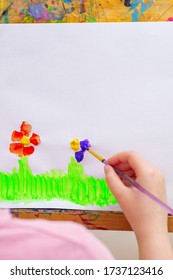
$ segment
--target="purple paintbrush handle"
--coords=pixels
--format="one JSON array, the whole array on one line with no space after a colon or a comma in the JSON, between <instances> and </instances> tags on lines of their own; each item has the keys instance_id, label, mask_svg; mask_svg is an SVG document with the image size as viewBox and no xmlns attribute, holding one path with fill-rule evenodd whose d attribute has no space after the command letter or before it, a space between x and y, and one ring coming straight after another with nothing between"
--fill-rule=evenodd
<instances>
[{"instance_id":1,"label":"purple paintbrush handle","mask_svg":"<svg viewBox=\"0 0 173 280\"><path fill-rule=\"evenodd\" d=\"M111 165L112 167L118 175L122 178L123 178L133 186L138 189L138 190L144 194L159 205L170 214L173 215L173 209L169 206L163 202L161 200L151 193L138 183L136 182L131 178L123 172L116 167ZM103 162L104 164L108 164L108 163L105 159Z\"/></svg>"}]
</instances>

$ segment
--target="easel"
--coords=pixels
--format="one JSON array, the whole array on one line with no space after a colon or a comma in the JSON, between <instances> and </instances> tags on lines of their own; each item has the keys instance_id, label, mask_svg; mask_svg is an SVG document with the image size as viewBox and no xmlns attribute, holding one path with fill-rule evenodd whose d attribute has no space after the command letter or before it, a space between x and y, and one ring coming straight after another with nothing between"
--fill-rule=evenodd
<instances>
[{"instance_id":1,"label":"easel","mask_svg":"<svg viewBox=\"0 0 173 280\"><path fill-rule=\"evenodd\" d=\"M132 231L131 227L127 220L122 212L105 211L83 210L78 210L56 209L23 209L25 208L17 209L18 208L10 210L13 216L18 218L25 219L45 219L57 221L71 221L76 222L83 225L89 229L94 230L105 230L126 231ZM168 231L173 233L173 216L168 216Z\"/></svg>"}]
</instances>

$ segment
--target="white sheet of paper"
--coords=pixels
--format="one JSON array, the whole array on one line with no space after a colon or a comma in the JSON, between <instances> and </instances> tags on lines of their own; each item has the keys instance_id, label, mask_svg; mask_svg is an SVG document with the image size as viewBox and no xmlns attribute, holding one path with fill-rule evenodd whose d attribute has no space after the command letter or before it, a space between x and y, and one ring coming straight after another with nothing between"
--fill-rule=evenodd
<instances>
[{"instance_id":1,"label":"white sheet of paper","mask_svg":"<svg viewBox=\"0 0 173 280\"><path fill-rule=\"evenodd\" d=\"M18 167L18 158L9 152L9 147L11 132L18 129L23 120L27 121L32 124L34 132L41 136L42 143L29 158L30 165L34 173L42 173L52 169L61 169L66 171L69 160L73 153L69 146L69 141L76 137L82 140L86 138L90 140L93 149L107 158L117 152L125 150L135 150L157 166L165 175L167 184L168 202L173 205L173 114L173 54L173 25L169 23L117 23L113 24L62 24L0 25L0 122L1 126L0 139L0 171L11 171L14 166ZM58 201L36 202L26 204L0 203L0 207L25 207L84 208L80 206ZM103 165L88 154L83 162L86 174L104 178ZM83 209L89 209L94 207L87 206ZM111 205L105 209L112 209Z\"/></svg>"}]
</instances>

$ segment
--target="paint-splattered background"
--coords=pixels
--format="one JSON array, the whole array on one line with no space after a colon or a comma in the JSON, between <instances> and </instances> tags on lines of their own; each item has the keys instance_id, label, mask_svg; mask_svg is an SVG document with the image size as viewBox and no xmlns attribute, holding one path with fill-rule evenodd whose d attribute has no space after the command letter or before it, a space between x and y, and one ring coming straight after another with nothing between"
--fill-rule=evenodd
<instances>
[{"instance_id":1,"label":"paint-splattered background","mask_svg":"<svg viewBox=\"0 0 173 280\"><path fill-rule=\"evenodd\" d=\"M158 21L173 21L173 0L131 0L131 7L125 7L124 2L128 3L128 0L58 0L0 0L0 23L71 23L94 22L120 22L143 21L147 22Z\"/></svg>"}]
</instances>

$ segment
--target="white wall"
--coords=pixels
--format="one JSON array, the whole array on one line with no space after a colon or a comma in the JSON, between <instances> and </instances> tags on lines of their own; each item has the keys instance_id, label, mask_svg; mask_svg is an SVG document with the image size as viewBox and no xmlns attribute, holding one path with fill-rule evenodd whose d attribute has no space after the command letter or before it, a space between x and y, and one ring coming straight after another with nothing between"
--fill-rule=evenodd
<instances>
[{"instance_id":1,"label":"white wall","mask_svg":"<svg viewBox=\"0 0 173 280\"><path fill-rule=\"evenodd\" d=\"M92 233L104 243L109 249L112 253L115 258L115 259L122 260L131 260L138 259L138 248L135 236L133 232L117 231L106 231L101 230L97 231L92 231ZM173 233L169 233L169 236L171 240L172 248L173 246Z\"/></svg>"}]
</instances>

